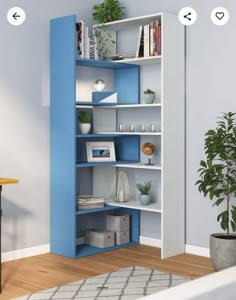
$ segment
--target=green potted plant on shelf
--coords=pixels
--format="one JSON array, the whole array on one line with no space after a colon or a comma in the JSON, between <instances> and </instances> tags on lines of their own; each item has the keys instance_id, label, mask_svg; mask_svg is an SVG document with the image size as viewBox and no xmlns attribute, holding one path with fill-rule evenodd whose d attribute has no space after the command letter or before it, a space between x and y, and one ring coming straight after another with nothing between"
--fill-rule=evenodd
<instances>
[{"instance_id":1,"label":"green potted plant on shelf","mask_svg":"<svg viewBox=\"0 0 236 300\"><path fill-rule=\"evenodd\" d=\"M104 0L102 3L94 5L93 8L94 12L93 13L93 18L100 24L104 24L108 22L119 20L125 15L124 8L121 3L117 0ZM114 53L116 49L115 37L113 32L107 30L105 26L94 27L94 33L96 37L97 41L97 49L99 57L102 60Z\"/></svg>"},{"instance_id":2,"label":"green potted plant on shelf","mask_svg":"<svg viewBox=\"0 0 236 300\"><path fill-rule=\"evenodd\" d=\"M104 0L102 3L94 5L93 8L94 9L93 16L95 20L99 23L105 23L122 19L122 16L123 18L125 14L124 12L124 8L118 0Z\"/></svg>"},{"instance_id":3,"label":"green potted plant on shelf","mask_svg":"<svg viewBox=\"0 0 236 300\"><path fill-rule=\"evenodd\" d=\"M79 128L81 133L84 134L88 134L91 128L91 118L89 113L85 111L81 111L79 114Z\"/></svg>"},{"instance_id":4,"label":"green potted plant on shelf","mask_svg":"<svg viewBox=\"0 0 236 300\"><path fill-rule=\"evenodd\" d=\"M151 199L150 195L151 185L152 181L148 181L148 182L141 183L137 183L136 185L139 192L140 192L139 197L139 202L143 205L147 205L149 204Z\"/></svg>"},{"instance_id":5,"label":"green potted plant on shelf","mask_svg":"<svg viewBox=\"0 0 236 300\"><path fill-rule=\"evenodd\" d=\"M218 124L215 130L209 130L205 135L205 151L206 159L200 162L200 167L198 171L200 178L197 182L199 192L203 193L204 197L208 196L213 203L213 206L223 206L223 211L221 211L217 217L217 221L219 222L222 229L225 233L218 233L210 235L210 254L212 262L216 270L219 270L227 268L236 264L236 235L231 233L236 231L236 207L232 201L236 194L236 129L234 117L235 113L229 112L223 114L219 119Z\"/></svg>"},{"instance_id":6,"label":"green potted plant on shelf","mask_svg":"<svg viewBox=\"0 0 236 300\"><path fill-rule=\"evenodd\" d=\"M144 100L145 104L153 104L153 103L155 99L156 95L154 91L148 88L149 89L144 90Z\"/></svg>"}]
</instances>

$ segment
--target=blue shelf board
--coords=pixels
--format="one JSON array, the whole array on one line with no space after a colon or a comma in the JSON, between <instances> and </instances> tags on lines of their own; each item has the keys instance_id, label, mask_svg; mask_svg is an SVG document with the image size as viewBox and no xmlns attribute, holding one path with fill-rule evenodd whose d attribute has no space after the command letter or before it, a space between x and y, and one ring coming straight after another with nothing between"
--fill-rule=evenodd
<instances>
[{"instance_id":1,"label":"blue shelf board","mask_svg":"<svg viewBox=\"0 0 236 300\"><path fill-rule=\"evenodd\" d=\"M76 60L76 64L79 66L91 67L96 68L111 69L115 70L116 69L124 69L133 68L136 66L133 64L126 64L110 61L93 60L89 59L85 59L77 58Z\"/></svg>"},{"instance_id":2,"label":"blue shelf board","mask_svg":"<svg viewBox=\"0 0 236 300\"><path fill-rule=\"evenodd\" d=\"M107 211L117 209L120 207L116 206L118 207L110 205L106 205L103 207L98 208L86 209L78 210L76 211L76 215L88 214L92 213L97 212Z\"/></svg>"},{"instance_id":3,"label":"blue shelf board","mask_svg":"<svg viewBox=\"0 0 236 300\"><path fill-rule=\"evenodd\" d=\"M96 102L80 101L76 101L76 105L91 106L114 106L118 104L116 103L102 103Z\"/></svg>"},{"instance_id":4,"label":"blue shelf board","mask_svg":"<svg viewBox=\"0 0 236 300\"><path fill-rule=\"evenodd\" d=\"M83 167L88 167L101 166L105 166L121 164L138 163L138 161L133 161L124 160L120 161L104 162L81 162L76 164L77 169L78 168Z\"/></svg>"},{"instance_id":5,"label":"blue shelf board","mask_svg":"<svg viewBox=\"0 0 236 300\"><path fill-rule=\"evenodd\" d=\"M82 257L90 255L92 255L105 252L108 251L114 250L130 246L133 246L138 244L140 243L134 242L130 242L125 244L124 244L106 248L100 248L87 245L80 245L76 247L76 257Z\"/></svg>"},{"instance_id":6,"label":"blue shelf board","mask_svg":"<svg viewBox=\"0 0 236 300\"><path fill-rule=\"evenodd\" d=\"M120 136L119 134L115 133L113 134L80 134L75 136L78 138L92 138L107 137L115 137Z\"/></svg>"}]
</instances>

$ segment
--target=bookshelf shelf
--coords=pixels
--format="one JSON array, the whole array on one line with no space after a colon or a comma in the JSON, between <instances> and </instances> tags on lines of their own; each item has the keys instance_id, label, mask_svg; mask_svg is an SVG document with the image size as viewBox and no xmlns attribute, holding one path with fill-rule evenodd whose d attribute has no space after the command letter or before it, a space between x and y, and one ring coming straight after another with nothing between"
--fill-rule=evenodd
<instances>
[{"instance_id":1,"label":"bookshelf shelf","mask_svg":"<svg viewBox=\"0 0 236 300\"><path fill-rule=\"evenodd\" d=\"M163 13L160 13L156 14L152 14L144 16L131 18L110 22L103 24L94 25L94 27L100 28L104 28L104 27L108 30L115 31L119 31L138 27L144 25L148 23L156 20L161 21L161 19L163 15Z\"/></svg>"},{"instance_id":2,"label":"bookshelf shelf","mask_svg":"<svg viewBox=\"0 0 236 300\"><path fill-rule=\"evenodd\" d=\"M107 108L108 109L114 109L114 108L118 109L135 108L152 108L161 107L161 103L145 104L120 104L108 103L104 104L100 103L88 102L76 101L76 107L79 108L83 108L84 106L93 108L94 107L98 108L100 107L103 109Z\"/></svg>"},{"instance_id":3,"label":"bookshelf shelf","mask_svg":"<svg viewBox=\"0 0 236 300\"><path fill-rule=\"evenodd\" d=\"M99 208L85 209L81 209L76 211L76 215L81 215L95 213L99 212L108 211L114 210L114 206L112 206L107 204L103 207Z\"/></svg>"},{"instance_id":4,"label":"bookshelf shelf","mask_svg":"<svg viewBox=\"0 0 236 300\"><path fill-rule=\"evenodd\" d=\"M115 166L121 164L130 164L138 162L136 161L116 161L112 162L81 162L76 164L76 167L79 168L93 167L100 166Z\"/></svg>"},{"instance_id":5,"label":"bookshelf shelf","mask_svg":"<svg viewBox=\"0 0 236 300\"><path fill-rule=\"evenodd\" d=\"M162 56L152 56L148 57L137 58L121 60L118 62L125 64L132 64L141 65L156 64L160 64L162 59ZM119 61L114 61L117 62Z\"/></svg>"},{"instance_id":6,"label":"bookshelf shelf","mask_svg":"<svg viewBox=\"0 0 236 300\"><path fill-rule=\"evenodd\" d=\"M96 254L105 252L122 248L130 246L133 246L138 244L138 242L130 242L130 243L119 245L113 246L115 247L104 248L100 248L94 247L87 245L80 245L76 247L76 258L84 257L87 256Z\"/></svg>"},{"instance_id":7,"label":"bookshelf shelf","mask_svg":"<svg viewBox=\"0 0 236 300\"><path fill-rule=\"evenodd\" d=\"M121 168L129 168L136 169L153 170L162 170L161 166L157 165L147 165L140 163L134 163L130 164L117 164L116 167Z\"/></svg>"},{"instance_id":8,"label":"bookshelf shelf","mask_svg":"<svg viewBox=\"0 0 236 300\"><path fill-rule=\"evenodd\" d=\"M133 136L131 135L136 136L161 136L161 133L159 132L114 132L115 135L126 135ZM109 132L101 132L97 134L107 135L105 134L109 135L112 133Z\"/></svg>"},{"instance_id":9,"label":"bookshelf shelf","mask_svg":"<svg viewBox=\"0 0 236 300\"><path fill-rule=\"evenodd\" d=\"M138 201L132 200L134 201L122 202L116 202L113 200L106 200L106 203L110 206L121 207L125 208L138 209L138 210L154 212L160 213L162 212L161 208L161 204L159 203L155 203L147 205L141 205Z\"/></svg>"}]
</instances>

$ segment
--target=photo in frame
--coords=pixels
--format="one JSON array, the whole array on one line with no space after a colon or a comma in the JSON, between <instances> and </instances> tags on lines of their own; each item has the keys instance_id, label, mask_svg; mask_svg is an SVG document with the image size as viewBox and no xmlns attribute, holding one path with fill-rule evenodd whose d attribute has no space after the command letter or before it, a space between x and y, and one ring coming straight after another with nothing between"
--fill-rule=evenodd
<instances>
[{"instance_id":1,"label":"photo in frame","mask_svg":"<svg viewBox=\"0 0 236 300\"><path fill-rule=\"evenodd\" d=\"M111 162L116 161L115 150L114 146L114 142L86 142L87 157L87 161L90 162Z\"/></svg>"}]
</instances>

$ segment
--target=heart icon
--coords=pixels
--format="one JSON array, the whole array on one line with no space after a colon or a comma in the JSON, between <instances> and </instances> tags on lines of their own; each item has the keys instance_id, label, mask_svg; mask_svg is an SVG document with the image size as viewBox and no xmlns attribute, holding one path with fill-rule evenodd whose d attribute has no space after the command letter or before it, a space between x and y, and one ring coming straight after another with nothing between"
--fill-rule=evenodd
<instances>
[{"instance_id":1,"label":"heart icon","mask_svg":"<svg viewBox=\"0 0 236 300\"><path fill-rule=\"evenodd\" d=\"M218 19L220 20L224 17L224 13L222 12L218 12L215 14Z\"/></svg>"}]
</instances>

